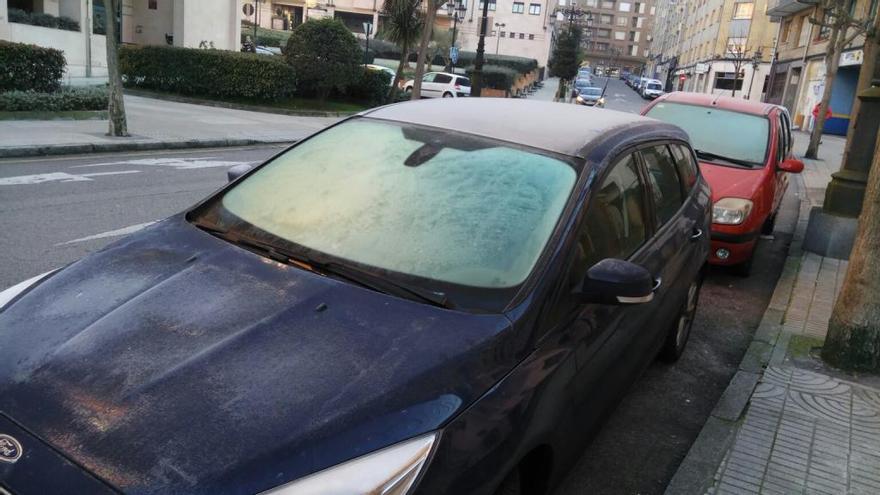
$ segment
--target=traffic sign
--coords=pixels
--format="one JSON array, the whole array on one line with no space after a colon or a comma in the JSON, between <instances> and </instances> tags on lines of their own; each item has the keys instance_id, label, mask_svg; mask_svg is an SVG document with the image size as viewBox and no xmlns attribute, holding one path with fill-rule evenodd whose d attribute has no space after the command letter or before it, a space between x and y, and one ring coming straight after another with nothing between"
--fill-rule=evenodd
<instances>
[{"instance_id":1,"label":"traffic sign","mask_svg":"<svg viewBox=\"0 0 880 495\"><path fill-rule=\"evenodd\" d=\"M368 39L372 33L373 24L369 22L363 22L363 29L365 34Z\"/></svg>"},{"instance_id":2,"label":"traffic sign","mask_svg":"<svg viewBox=\"0 0 880 495\"><path fill-rule=\"evenodd\" d=\"M244 14L244 15L249 17L254 15L255 9L253 4L248 3L243 5L242 10Z\"/></svg>"},{"instance_id":3,"label":"traffic sign","mask_svg":"<svg viewBox=\"0 0 880 495\"><path fill-rule=\"evenodd\" d=\"M449 56L453 64L457 64L459 55L459 50L456 46L451 46L449 52Z\"/></svg>"}]
</instances>

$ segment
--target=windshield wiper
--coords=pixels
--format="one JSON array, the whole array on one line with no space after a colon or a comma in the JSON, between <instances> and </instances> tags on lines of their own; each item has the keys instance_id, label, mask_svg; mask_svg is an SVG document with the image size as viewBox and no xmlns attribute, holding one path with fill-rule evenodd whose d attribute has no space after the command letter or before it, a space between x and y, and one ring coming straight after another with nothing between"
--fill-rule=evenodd
<instances>
[{"instance_id":1,"label":"windshield wiper","mask_svg":"<svg viewBox=\"0 0 880 495\"><path fill-rule=\"evenodd\" d=\"M733 158L709 152L703 150L695 149L695 153L697 154L698 158L702 158L710 160L721 160L726 161L733 164L742 166L748 168L755 168L755 163L744 160L735 158Z\"/></svg>"},{"instance_id":2,"label":"windshield wiper","mask_svg":"<svg viewBox=\"0 0 880 495\"><path fill-rule=\"evenodd\" d=\"M286 264L291 264L318 273L326 275L333 275L378 292L427 303L444 308L454 307L443 292L432 291L387 279L368 271L348 265L293 252L268 243L235 234L218 227L196 222L196 226L226 240L231 243L251 248L260 252L271 259Z\"/></svg>"}]
</instances>

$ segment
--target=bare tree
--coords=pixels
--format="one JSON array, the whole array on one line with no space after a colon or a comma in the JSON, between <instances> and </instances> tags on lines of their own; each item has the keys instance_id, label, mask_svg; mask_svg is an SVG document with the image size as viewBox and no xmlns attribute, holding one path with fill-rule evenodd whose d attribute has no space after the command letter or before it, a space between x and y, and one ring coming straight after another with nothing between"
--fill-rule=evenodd
<instances>
[{"instance_id":1,"label":"bare tree","mask_svg":"<svg viewBox=\"0 0 880 495\"><path fill-rule=\"evenodd\" d=\"M109 87L108 119L109 123L108 135L115 136L128 136L127 127L127 122L124 105L122 81L118 63L118 45L116 17L118 12L119 0L106 0L105 5L107 9L106 18L106 46Z\"/></svg>"},{"instance_id":2,"label":"bare tree","mask_svg":"<svg viewBox=\"0 0 880 495\"><path fill-rule=\"evenodd\" d=\"M734 67L734 77L733 88L731 96L734 97L737 89L737 84L740 80L740 74L744 65L751 60L750 54L751 50L747 48L745 42L741 43L728 43L727 50L725 56L727 60L731 61Z\"/></svg>"},{"instance_id":3,"label":"bare tree","mask_svg":"<svg viewBox=\"0 0 880 495\"><path fill-rule=\"evenodd\" d=\"M850 12L851 0L820 0L815 11L819 17L810 16L809 22L820 27L820 37L827 33L828 38L825 56L825 80L823 93L814 125L811 133L810 140L805 156L812 159L817 159L819 145L824 127L826 114L828 109L834 80L839 66L840 55L857 37L866 33L871 25L871 20L867 15L857 17L857 13Z\"/></svg>"},{"instance_id":4,"label":"bare tree","mask_svg":"<svg viewBox=\"0 0 880 495\"><path fill-rule=\"evenodd\" d=\"M418 100L420 97L421 84L424 73L425 63L428 52L428 47L432 32L438 6L437 0L425 0L427 10L421 35L412 91L411 100Z\"/></svg>"}]
</instances>

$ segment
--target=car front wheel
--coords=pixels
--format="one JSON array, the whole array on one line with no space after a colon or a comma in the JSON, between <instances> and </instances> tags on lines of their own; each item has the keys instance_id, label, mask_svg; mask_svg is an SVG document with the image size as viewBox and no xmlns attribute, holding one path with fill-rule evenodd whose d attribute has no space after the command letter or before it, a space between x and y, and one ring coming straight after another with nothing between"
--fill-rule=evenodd
<instances>
[{"instance_id":1,"label":"car front wheel","mask_svg":"<svg viewBox=\"0 0 880 495\"><path fill-rule=\"evenodd\" d=\"M451 93L447 92L443 94L443 98L451 98L454 96Z\"/></svg>"},{"instance_id":2,"label":"car front wheel","mask_svg":"<svg viewBox=\"0 0 880 495\"><path fill-rule=\"evenodd\" d=\"M685 301L680 309L677 317L670 329L660 355L661 360L668 362L674 362L679 359L686 345L693 323L696 311L703 278L701 273L689 286Z\"/></svg>"}]
</instances>

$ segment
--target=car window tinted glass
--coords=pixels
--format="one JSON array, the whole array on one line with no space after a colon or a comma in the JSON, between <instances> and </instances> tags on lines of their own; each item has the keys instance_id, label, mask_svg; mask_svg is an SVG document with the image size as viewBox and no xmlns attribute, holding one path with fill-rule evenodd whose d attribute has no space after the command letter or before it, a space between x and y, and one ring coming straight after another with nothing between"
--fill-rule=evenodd
<instances>
[{"instance_id":1,"label":"car window tinted glass","mask_svg":"<svg viewBox=\"0 0 880 495\"><path fill-rule=\"evenodd\" d=\"M366 119L354 119L330 129L285 152L235 186L221 198L225 211L236 216L229 223L240 220L282 239L340 259L398 273L472 287L507 288L522 283L535 265L563 210L577 177L574 168L564 161L509 146L499 142L473 136Z\"/></svg>"},{"instance_id":2,"label":"car window tinted glass","mask_svg":"<svg viewBox=\"0 0 880 495\"><path fill-rule=\"evenodd\" d=\"M686 131L689 136L693 148L718 155L746 161L763 166L767 148L769 129L768 120L764 117L714 108L676 103L662 102L653 107L646 115L664 121L677 125Z\"/></svg>"},{"instance_id":3,"label":"car window tinted glass","mask_svg":"<svg viewBox=\"0 0 880 495\"><path fill-rule=\"evenodd\" d=\"M661 85L657 83L649 83L647 86L648 89L656 90L660 90L661 89Z\"/></svg>"},{"instance_id":4,"label":"car window tinted glass","mask_svg":"<svg viewBox=\"0 0 880 495\"><path fill-rule=\"evenodd\" d=\"M580 267L584 270L605 258L628 259L646 240L645 203L644 186L638 174L638 168L631 154L613 164L609 173L602 181L599 187L593 190L593 199L586 214L586 223L580 238L580 245L585 261Z\"/></svg>"},{"instance_id":5,"label":"car window tinted glass","mask_svg":"<svg viewBox=\"0 0 880 495\"><path fill-rule=\"evenodd\" d=\"M697 166L690 150L685 145L674 144L669 146L673 154L678 172L685 191L690 192L696 182L697 172Z\"/></svg>"},{"instance_id":6,"label":"car window tinted glass","mask_svg":"<svg viewBox=\"0 0 880 495\"><path fill-rule=\"evenodd\" d=\"M654 201L655 213L659 225L666 223L675 215L682 203L682 191L675 164L666 145L644 148L641 152L644 159L648 173L648 179L651 184L651 189Z\"/></svg>"},{"instance_id":7,"label":"car window tinted glass","mask_svg":"<svg viewBox=\"0 0 880 495\"><path fill-rule=\"evenodd\" d=\"M452 81L452 77L448 75L442 74L437 74L433 82L442 84L446 84Z\"/></svg>"},{"instance_id":8,"label":"car window tinted glass","mask_svg":"<svg viewBox=\"0 0 880 495\"><path fill-rule=\"evenodd\" d=\"M462 86L469 87L471 86L471 83L469 79L464 77L458 77L458 84Z\"/></svg>"}]
</instances>

